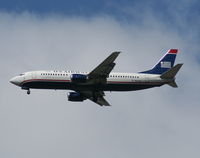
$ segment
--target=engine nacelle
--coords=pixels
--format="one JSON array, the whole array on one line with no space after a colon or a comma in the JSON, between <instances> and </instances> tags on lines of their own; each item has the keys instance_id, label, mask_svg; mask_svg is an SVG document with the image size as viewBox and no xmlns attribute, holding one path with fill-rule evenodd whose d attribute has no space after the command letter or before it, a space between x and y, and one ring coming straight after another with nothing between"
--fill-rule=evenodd
<instances>
[{"instance_id":1,"label":"engine nacelle","mask_svg":"<svg viewBox=\"0 0 200 158\"><path fill-rule=\"evenodd\" d=\"M68 101L80 102L85 100L85 98L79 93L73 92L69 92L68 95Z\"/></svg>"},{"instance_id":2,"label":"engine nacelle","mask_svg":"<svg viewBox=\"0 0 200 158\"><path fill-rule=\"evenodd\" d=\"M70 78L71 78L71 82L78 83L85 83L87 80L87 75L79 74L72 74Z\"/></svg>"}]
</instances>

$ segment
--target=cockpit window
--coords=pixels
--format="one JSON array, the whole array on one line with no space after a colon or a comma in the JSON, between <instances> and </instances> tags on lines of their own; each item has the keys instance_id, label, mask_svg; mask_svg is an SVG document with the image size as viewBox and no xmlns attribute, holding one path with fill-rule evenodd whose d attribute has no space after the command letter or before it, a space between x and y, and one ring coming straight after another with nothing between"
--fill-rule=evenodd
<instances>
[{"instance_id":1,"label":"cockpit window","mask_svg":"<svg viewBox=\"0 0 200 158\"><path fill-rule=\"evenodd\" d=\"M23 73L21 74L19 75L21 76L26 75Z\"/></svg>"}]
</instances>

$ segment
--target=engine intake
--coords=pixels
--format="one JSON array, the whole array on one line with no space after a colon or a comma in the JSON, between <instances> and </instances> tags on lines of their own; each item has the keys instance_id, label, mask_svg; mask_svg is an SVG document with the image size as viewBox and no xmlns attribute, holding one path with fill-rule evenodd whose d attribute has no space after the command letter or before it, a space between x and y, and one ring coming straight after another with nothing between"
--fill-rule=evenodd
<instances>
[{"instance_id":1,"label":"engine intake","mask_svg":"<svg viewBox=\"0 0 200 158\"><path fill-rule=\"evenodd\" d=\"M70 78L71 78L71 82L76 83L85 83L87 80L87 75L79 74L72 74Z\"/></svg>"},{"instance_id":2,"label":"engine intake","mask_svg":"<svg viewBox=\"0 0 200 158\"><path fill-rule=\"evenodd\" d=\"M69 92L68 95L68 101L79 102L86 100L85 99L80 93L74 92Z\"/></svg>"}]
</instances>

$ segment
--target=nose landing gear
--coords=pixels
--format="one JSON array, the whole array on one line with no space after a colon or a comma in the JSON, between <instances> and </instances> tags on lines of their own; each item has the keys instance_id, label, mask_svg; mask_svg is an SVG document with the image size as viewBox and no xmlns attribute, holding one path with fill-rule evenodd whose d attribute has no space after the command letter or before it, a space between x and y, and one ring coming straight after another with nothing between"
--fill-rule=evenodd
<instances>
[{"instance_id":1,"label":"nose landing gear","mask_svg":"<svg viewBox=\"0 0 200 158\"><path fill-rule=\"evenodd\" d=\"M22 87L23 90L27 90L27 94L29 95L30 93L30 89L27 87Z\"/></svg>"},{"instance_id":2,"label":"nose landing gear","mask_svg":"<svg viewBox=\"0 0 200 158\"><path fill-rule=\"evenodd\" d=\"M28 89L27 92L28 95L30 95L30 89Z\"/></svg>"}]
</instances>

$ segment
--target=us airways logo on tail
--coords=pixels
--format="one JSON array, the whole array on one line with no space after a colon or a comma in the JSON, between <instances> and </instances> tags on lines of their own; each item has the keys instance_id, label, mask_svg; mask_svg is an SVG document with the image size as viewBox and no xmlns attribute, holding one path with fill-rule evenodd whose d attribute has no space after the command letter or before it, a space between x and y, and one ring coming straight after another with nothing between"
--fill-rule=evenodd
<instances>
[{"instance_id":1,"label":"us airways logo on tail","mask_svg":"<svg viewBox=\"0 0 200 158\"><path fill-rule=\"evenodd\" d=\"M174 66L174 64L178 50L176 49L170 49L157 63L153 68L147 71L144 71L140 73L155 74L161 74L165 72Z\"/></svg>"},{"instance_id":2,"label":"us airways logo on tail","mask_svg":"<svg viewBox=\"0 0 200 158\"><path fill-rule=\"evenodd\" d=\"M164 61L162 62L161 63L161 68L171 68L171 62Z\"/></svg>"}]
</instances>

